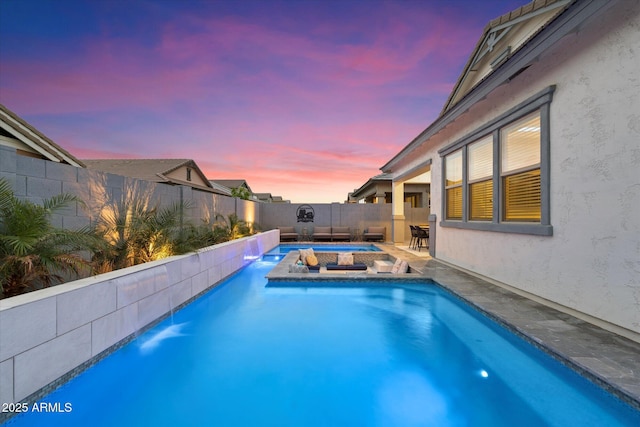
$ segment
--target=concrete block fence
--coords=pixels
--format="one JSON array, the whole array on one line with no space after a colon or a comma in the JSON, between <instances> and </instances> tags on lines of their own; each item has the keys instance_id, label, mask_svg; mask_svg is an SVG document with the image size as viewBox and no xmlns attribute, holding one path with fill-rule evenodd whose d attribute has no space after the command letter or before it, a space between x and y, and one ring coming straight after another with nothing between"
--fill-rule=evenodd
<instances>
[{"instance_id":1,"label":"concrete block fence","mask_svg":"<svg viewBox=\"0 0 640 427\"><path fill-rule=\"evenodd\" d=\"M251 201L240 201L235 198L198 190L186 185L171 185L126 177L20 155L16 152L15 148L0 146L0 178L5 178L11 183L16 197L39 204L45 199L64 193L76 195L83 201L84 205L75 203L51 216L51 220L54 226L70 229L74 229L94 223L105 206L121 199L144 201L150 206L166 207L181 201L191 206L185 213L185 219L197 224L204 218L215 218L216 213L226 217L234 212L241 219L251 222L258 221L260 208L263 204Z\"/></svg>"},{"instance_id":2,"label":"concrete block fence","mask_svg":"<svg viewBox=\"0 0 640 427\"><path fill-rule=\"evenodd\" d=\"M0 301L0 403L20 402L144 328L177 307L211 288L246 264L279 244L279 232L275 230L217 245L190 254L172 257L76 281L6 299Z\"/></svg>"}]
</instances>

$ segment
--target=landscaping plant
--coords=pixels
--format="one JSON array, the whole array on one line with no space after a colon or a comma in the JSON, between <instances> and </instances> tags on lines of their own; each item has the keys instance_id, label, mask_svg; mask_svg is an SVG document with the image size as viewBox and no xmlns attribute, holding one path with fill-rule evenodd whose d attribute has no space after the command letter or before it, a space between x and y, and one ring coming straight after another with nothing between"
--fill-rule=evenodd
<instances>
[{"instance_id":1,"label":"landscaping plant","mask_svg":"<svg viewBox=\"0 0 640 427\"><path fill-rule=\"evenodd\" d=\"M88 260L81 256L81 251L92 251L99 243L88 227L77 230L67 230L54 227L50 224L51 214L73 203L81 202L75 195L63 194L44 200L41 205L16 198L9 182L1 177L0 182L0 281L2 297L7 297L60 283L67 279L89 274L91 270Z\"/></svg>"}]
</instances>

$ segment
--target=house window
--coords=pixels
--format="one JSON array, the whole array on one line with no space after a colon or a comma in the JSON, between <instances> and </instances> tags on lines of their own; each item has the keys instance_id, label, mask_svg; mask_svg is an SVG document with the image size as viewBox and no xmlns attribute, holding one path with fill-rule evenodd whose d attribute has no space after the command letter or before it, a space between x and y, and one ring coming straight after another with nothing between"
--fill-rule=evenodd
<instances>
[{"instance_id":1,"label":"house window","mask_svg":"<svg viewBox=\"0 0 640 427\"><path fill-rule=\"evenodd\" d=\"M187 168L186 171L186 179L187 181L191 181L192 177L191 179L191 172L192 172L191 168Z\"/></svg>"},{"instance_id":2,"label":"house window","mask_svg":"<svg viewBox=\"0 0 640 427\"><path fill-rule=\"evenodd\" d=\"M421 195L419 194L405 194L404 201L405 203L409 203L412 209L413 208L417 208L421 207Z\"/></svg>"},{"instance_id":3,"label":"house window","mask_svg":"<svg viewBox=\"0 0 640 427\"><path fill-rule=\"evenodd\" d=\"M461 220L463 211L462 200L462 152L461 150L446 157L445 166L446 212L446 218L448 219Z\"/></svg>"},{"instance_id":4,"label":"house window","mask_svg":"<svg viewBox=\"0 0 640 427\"><path fill-rule=\"evenodd\" d=\"M468 148L468 180L469 202L469 219L491 221L493 217L493 137L489 136L477 142L470 144Z\"/></svg>"},{"instance_id":5,"label":"house window","mask_svg":"<svg viewBox=\"0 0 640 427\"><path fill-rule=\"evenodd\" d=\"M539 235L553 235L553 229L550 223L550 154L549 128L550 106L555 87L551 86L438 152L443 158L443 189L444 197L442 226L458 228Z\"/></svg>"},{"instance_id":6,"label":"house window","mask_svg":"<svg viewBox=\"0 0 640 427\"><path fill-rule=\"evenodd\" d=\"M540 222L541 218L541 192L540 169L540 113L534 113L501 130L501 170L503 194L503 221L517 221Z\"/></svg>"}]
</instances>

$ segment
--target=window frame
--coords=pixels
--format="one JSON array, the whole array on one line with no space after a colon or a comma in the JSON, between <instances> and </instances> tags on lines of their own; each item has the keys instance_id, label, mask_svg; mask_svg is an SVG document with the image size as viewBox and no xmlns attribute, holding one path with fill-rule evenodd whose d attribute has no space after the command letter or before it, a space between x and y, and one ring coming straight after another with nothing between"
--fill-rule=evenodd
<instances>
[{"instance_id":1,"label":"window frame","mask_svg":"<svg viewBox=\"0 0 640 427\"><path fill-rule=\"evenodd\" d=\"M495 170L494 166L496 158L494 151L495 151L495 135L489 134L470 143L466 146L467 152L467 164L462 166L467 168L467 185L466 183L468 207L467 217L469 221L491 221L495 213L495 203L493 203L494 196L496 193L494 187L494 180ZM472 209L473 205L472 198L472 193L471 189L474 184L479 184L486 182L491 182L492 197L491 195L492 202L491 211L492 217L488 219L480 219L472 217ZM488 144L491 148L491 163L492 171L490 175L485 175L479 178L472 179L470 167L471 163L471 150L468 148L481 143Z\"/></svg>"},{"instance_id":2,"label":"window frame","mask_svg":"<svg viewBox=\"0 0 640 427\"><path fill-rule=\"evenodd\" d=\"M438 151L442 165L442 220L439 224L444 227L547 236L553 236L553 228L550 222L550 106L556 86L548 87L458 140ZM502 187L500 133L503 128L524 117L538 111L540 115L540 161L541 215L540 222L526 222L504 221L502 200L504 192ZM468 146L489 136L493 136L493 216L491 220L470 220L468 165ZM462 190L463 216L461 220L446 219L446 183L445 168L446 156L451 154L462 149L462 167L463 175Z\"/></svg>"},{"instance_id":3,"label":"window frame","mask_svg":"<svg viewBox=\"0 0 640 427\"><path fill-rule=\"evenodd\" d=\"M447 208L447 204L443 204L443 218L454 221L464 220L465 216L464 205L465 207L464 195L465 193L462 188L464 184L466 172L465 173L464 167L466 160L466 154L464 150L457 150L448 154L452 156L459 154L460 168L460 182L451 185L447 185L447 163L445 158L443 162L443 174L444 194L447 194L449 190L460 189L461 218L457 219L453 217L449 219Z\"/></svg>"}]
</instances>

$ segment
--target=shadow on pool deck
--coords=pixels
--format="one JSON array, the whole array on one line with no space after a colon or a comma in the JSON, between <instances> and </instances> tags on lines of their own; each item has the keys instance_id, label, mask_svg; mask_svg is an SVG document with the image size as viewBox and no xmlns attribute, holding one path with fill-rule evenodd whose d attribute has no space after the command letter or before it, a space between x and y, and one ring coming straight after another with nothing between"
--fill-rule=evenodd
<instances>
[{"instance_id":1,"label":"shadow on pool deck","mask_svg":"<svg viewBox=\"0 0 640 427\"><path fill-rule=\"evenodd\" d=\"M408 260L411 268L419 271L422 277L431 279L538 347L546 351L566 365L570 366L636 408L640 411L640 344L575 317L517 294L509 290L433 259L423 252L410 251L404 248L384 245L384 249L394 256Z\"/></svg>"}]
</instances>

